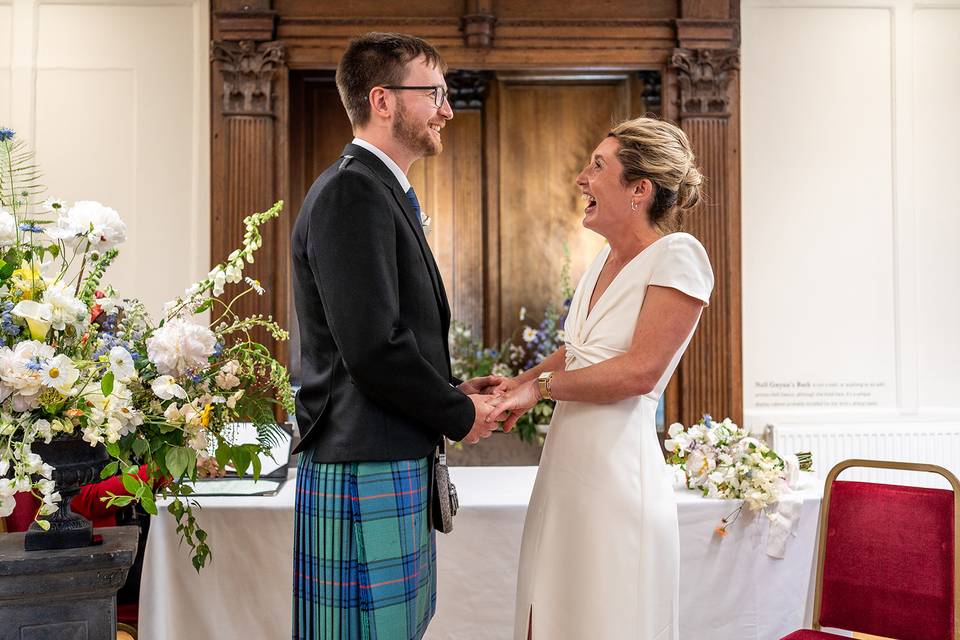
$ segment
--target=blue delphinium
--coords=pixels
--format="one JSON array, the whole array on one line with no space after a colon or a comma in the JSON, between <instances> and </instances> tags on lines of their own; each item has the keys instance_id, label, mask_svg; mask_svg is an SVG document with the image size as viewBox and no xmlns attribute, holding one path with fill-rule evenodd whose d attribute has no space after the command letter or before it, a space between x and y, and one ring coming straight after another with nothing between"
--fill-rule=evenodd
<instances>
[{"instance_id":1,"label":"blue delphinium","mask_svg":"<svg viewBox=\"0 0 960 640\"><path fill-rule=\"evenodd\" d=\"M0 331L7 336L18 336L21 332L21 326L14 322L11 311L14 307L13 301L5 301L0 308Z\"/></svg>"}]
</instances>

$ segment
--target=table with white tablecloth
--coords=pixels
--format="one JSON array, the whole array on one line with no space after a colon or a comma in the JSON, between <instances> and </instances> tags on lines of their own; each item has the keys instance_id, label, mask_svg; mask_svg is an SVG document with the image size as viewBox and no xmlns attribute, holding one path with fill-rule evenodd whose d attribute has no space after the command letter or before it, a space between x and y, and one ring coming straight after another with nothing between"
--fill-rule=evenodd
<instances>
[{"instance_id":1,"label":"table with white tablecloth","mask_svg":"<svg viewBox=\"0 0 960 640\"><path fill-rule=\"evenodd\" d=\"M174 519L162 509L151 525L144 564L140 602L140 636L141 640L222 639L280 640L291 637L293 508L296 482L292 477L275 496L197 497L203 508L196 510L198 522L208 533L214 561L197 574L191 565L186 547L180 546ZM676 492L681 539L680 640L774 640L808 622L821 487L810 479L794 498L799 504L799 520L782 559L767 555L768 520L745 511L722 538L713 530L737 503L705 499L684 489ZM461 508L451 535L438 535L438 610L426 636L429 640L503 640L511 637L516 573L524 515L536 472L536 467L458 467L450 470L460 496Z\"/></svg>"}]
</instances>

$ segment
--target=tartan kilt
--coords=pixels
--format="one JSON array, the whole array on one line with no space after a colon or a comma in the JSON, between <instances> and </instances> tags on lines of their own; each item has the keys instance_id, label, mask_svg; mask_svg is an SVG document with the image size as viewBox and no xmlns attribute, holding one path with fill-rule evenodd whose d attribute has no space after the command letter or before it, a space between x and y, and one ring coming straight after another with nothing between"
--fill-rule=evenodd
<instances>
[{"instance_id":1,"label":"tartan kilt","mask_svg":"<svg viewBox=\"0 0 960 640\"><path fill-rule=\"evenodd\" d=\"M436 609L436 562L435 535L430 525L428 511L429 470L428 459L382 462L314 463L309 452L302 452L298 465L295 515L293 640L420 640Z\"/></svg>"}]
</instances>

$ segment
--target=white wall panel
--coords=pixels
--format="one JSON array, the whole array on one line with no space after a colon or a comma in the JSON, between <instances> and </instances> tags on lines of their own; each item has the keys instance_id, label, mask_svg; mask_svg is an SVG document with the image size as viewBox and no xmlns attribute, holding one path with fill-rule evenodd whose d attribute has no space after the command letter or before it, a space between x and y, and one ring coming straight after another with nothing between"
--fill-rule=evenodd
<instances>
[{"instance_id":1,"label":"white wall panel","mask_svg":"<svg viewBox=\"0 0 960 640\"><path fill-rule=\"evenodd\" d=\"M196 25L199 13L192 5L151 6L147 5L40 4L37 9L37 24L35 137L39 159L46 172L51 194L68 200L95 199L115 208L129 225L128 241L121 249L120 257L104 279L126 294L139 296L154 313L209 268L208 210L197 211L198 204L206 202L209 179L201 170L197 147L207 148L206 123L197 124L197 91L207 93L205 76L198 77Z\"/></svg>"},{"instance_id":2,"label":"white wall panel","mask_svg":"<svg viewBox=\"0 0 960 640\"><path fill-rule=\"evenodd\" d=\"M956 246L960 235L960 190L958 186L960 139L960 46L960 5L955 9L933 9L917 11L914 17L914 107L916 115L914 130L914 177L917 223L917 298L919 333L920 402L922 406L960 409L960 301L960 252Z\"/></svg>"},{"instance_id":3,"label":"white wall panel","mask_svg":"<svg viewBox=\"0 0 960 640\"><path fill-rule=\"evenodd\" d=\"M12 25L12 8L8 2L0 1L0 126L11 126L11 84Z\"/></svg>"},{"instance_id":4,"label":"white wall panel","mask_svg":"<svg viewBox=\"0 0 960 640\"><path fill-rule=\"evenodd\" d=\"M897 395L895 251L893 193L891 11L880 8L751 8L743 10L742 74L744 375L745 405L757 417L771 419L781 412L799 410L868 412L896 407Z\"/></svg>"}]
</instances>

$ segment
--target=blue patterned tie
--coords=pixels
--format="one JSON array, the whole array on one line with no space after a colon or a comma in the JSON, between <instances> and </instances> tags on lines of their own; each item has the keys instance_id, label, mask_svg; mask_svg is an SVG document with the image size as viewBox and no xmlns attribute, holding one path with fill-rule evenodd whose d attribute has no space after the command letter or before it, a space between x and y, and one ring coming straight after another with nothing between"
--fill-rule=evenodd
<instances>
[{"instance_id":1,"label":"blue patterned tie","mask_svg":"<svg viewBox=\"0 0 960 640\"><path fill-rule=\"evenodd\" d=\"M421 208L418 199L414 190L412 186L405 193L411 204L416 214L418 221L423 222L423 218Z\"/></svg>"}]
</instances>

